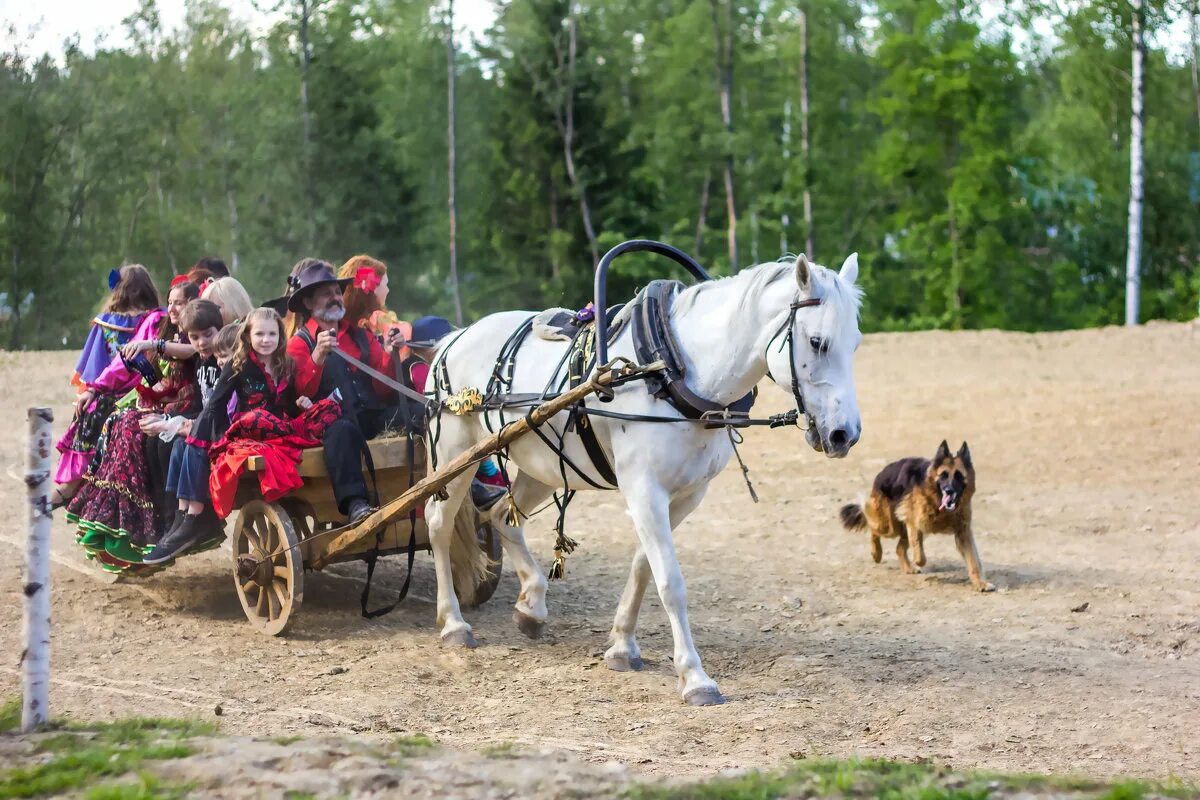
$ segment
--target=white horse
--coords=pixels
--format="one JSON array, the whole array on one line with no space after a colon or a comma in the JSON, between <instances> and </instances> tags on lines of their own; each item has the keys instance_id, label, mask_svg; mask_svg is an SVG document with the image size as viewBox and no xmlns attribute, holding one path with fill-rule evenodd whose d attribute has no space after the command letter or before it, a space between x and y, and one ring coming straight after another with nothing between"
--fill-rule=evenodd
<instances>
[{"instance_id":1,"label":"white horse","mask_svg":"<svg viewBox=\"0 0 1200 800\"><path fill-rule=\"evenodd\" d=\"M789 394L800 391L809 445L831 457L843 457L859 439L861 424L853 377L853 355L861 338L857 317L862 291L856 286L857 254L847 257L839 274L800 258L754 266L723 279L700 283L677 294L669 318L685 364L688 389L725 407L747 394L767 375ZM727 465L733 449L726 431L697 424L637 422L592 416L588 417L612 466L636 530L638 546L613 625L605 663L614 670L639 669L642 664L634 630L648 578L653 577L673 632L675 665L682 699L695 706L724 702L716 684L703 670L689 627L685 586L671 533L702 500L710 481ZM446 497L427 500L426 513L437 578L437 619L445 645L476 646L454 593L449 553L454 518L469 489L470 475L465 473L448 486ZM452 388L486 387L502 345L533 312L513 311L489 315L443 343L434 366L442 360ZM506 525L507 504L501 502L491 514L522 585L513 617L524 634L536 639L547 617L545 576L527 546L522 528ZM520 513L534 510L563 484L559 457L536 436L528 434L510 445L510 458L519 468L511 496ZM512 393L539 393L546 387L567 345L529 335L518 352L512 383ZM444 412L436 445L437 463L444 463L488 435L479 413L456 417ZM617 412L683 418L672 404L652 396L641 381L621 385L603 409ZM566 455L603 486L576 433L566 435ZM635 361L629 325L609 347L609 357L622 356ZM570 489L594 489L567 469ZM559 437L567 418L565 413L549 422Z\"/></svg>"}]
</instances>

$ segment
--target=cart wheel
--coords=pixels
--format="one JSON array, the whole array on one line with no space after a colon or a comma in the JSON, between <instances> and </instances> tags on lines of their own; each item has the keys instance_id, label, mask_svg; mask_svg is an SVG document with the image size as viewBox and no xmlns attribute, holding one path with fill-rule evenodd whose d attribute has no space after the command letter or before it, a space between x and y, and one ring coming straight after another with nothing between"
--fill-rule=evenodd
<instances>
[{"instance_id":1,"label":"cart wheel","mask_svg":"<svg viewBox=\"0 0 1200 800\"><path fill-rule=\"evenodd\" d=\"M500 580L502 570L503 552L501 534L491 523L480 517L476 534L480 547L487 555L492 562L487 573L487 577L477 584L473 596L468 599L459 598L461 602L470 607L478 606L488 601L494 593Z\"/></svg>"},{"instance_id":2,"label":"cart wheel","mask_svg":"<svg viewBox=\"0 0 1200 800\"><path fill-rule=\"evenodd\" d=\"M283 633L301 606L303 591L303 571L302 556L296 547L298 540L288 515L279 505L253 500L242 507L234 533L233 550L235 586L246 616L254 627L266 634L274 636ZM280 553L276 552L285 547L289 548Z\"/></svg>"}]
</instances>

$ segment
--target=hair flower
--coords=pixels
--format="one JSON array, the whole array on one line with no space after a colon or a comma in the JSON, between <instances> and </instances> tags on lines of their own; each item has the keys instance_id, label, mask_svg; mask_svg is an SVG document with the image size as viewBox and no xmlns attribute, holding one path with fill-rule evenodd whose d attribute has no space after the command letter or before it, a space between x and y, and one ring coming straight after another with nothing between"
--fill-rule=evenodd
<instances>
[{"instance_id":1,"label":"hair flower","mask_svg":"<svg viewBox=\"0 0 1200 800\"><path fill-rule=\"evenodd\" d=\"M357 268L353 281L353 285L365 293L372 293L377 289L381 282L381 278L376 272L373 267L367 266Z\"/></svg>"},{"instance_id":2,"label":"hair flower","mask_svg":"<svg viewBox=\"0 0 1200 800\"><path fill-rule=\"evenodd\" d=\"M107 282L108 281L108 288L112 291L117 287L121 279L121 273L119 268L115 268L109 271Z\"/></svg>"}]
</instances>

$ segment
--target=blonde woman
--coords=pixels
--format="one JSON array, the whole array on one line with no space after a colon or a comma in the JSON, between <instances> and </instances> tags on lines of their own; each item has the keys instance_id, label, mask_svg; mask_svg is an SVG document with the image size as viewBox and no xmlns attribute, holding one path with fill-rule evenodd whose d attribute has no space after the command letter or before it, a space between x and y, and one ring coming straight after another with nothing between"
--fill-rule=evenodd
<instances>
[{"instance_id":1,"label":"blonde woman","mask_svg":"<svg viewBox=\"0 0 1200 800\"><path fill-rule=\"evenodd\" d=\"M248 317L254 306L248 294L242 285L236 279L229 277L223 277L212 282L205 288L201 295L201 299L209 300L221 308L224 321L226 325L244 320Z\"/></svg>"}]
</instances>

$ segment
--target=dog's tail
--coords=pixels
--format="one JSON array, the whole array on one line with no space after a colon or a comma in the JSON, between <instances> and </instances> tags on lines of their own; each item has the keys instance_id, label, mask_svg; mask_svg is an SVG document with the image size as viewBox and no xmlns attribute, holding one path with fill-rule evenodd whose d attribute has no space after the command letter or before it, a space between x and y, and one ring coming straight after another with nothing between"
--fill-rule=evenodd
<instances>
[{"instance_id":1,"label":"dog's tail","mask_svg":"<svg viewBox=\"0 0 1200 800\"><path fill-rule=\"evenodd\" d=\"M852 532L865 530L867 526L867 520L862 506L858 504L847 504L841 508L839 514L843 527L848 531Z\"/></svg>"}]
</instances>

